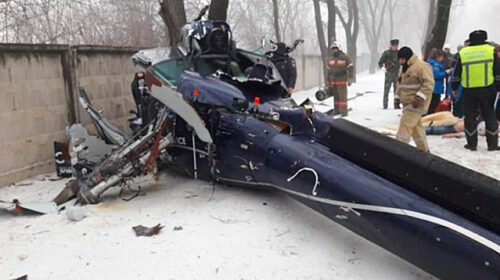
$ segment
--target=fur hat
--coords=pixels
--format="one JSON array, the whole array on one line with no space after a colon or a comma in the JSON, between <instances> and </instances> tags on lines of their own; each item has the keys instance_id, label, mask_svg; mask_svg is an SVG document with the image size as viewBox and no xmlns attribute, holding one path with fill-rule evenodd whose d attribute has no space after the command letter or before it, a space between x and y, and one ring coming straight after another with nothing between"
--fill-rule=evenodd
<instances>
[{"instance_id":1,"label":"fur hat","mask_svg":"<svg viewBox=\"0 0 500 280\"><path fill-rule=\"evenodd\" d=\"M484 43L487 39L487 32L483 30L475 30L469 34L469 39L471 43Z\"/></svg>"},{"instance_id":2,"label":"fur hat","mask_svg":"<svg viewBox=\"0 0 500 280\"><path fill-rule=\"evenodd\" d=\"M402 58L409 59L413 54L413 50L412 52L411 48L404 46L406 47L401 48L398 52L398 58Z\"/></svg>"},{"instance_id":3,"label":"fur hat","mask_svg":"<svg viewBox=\"0 0 500 280\"><path fill-rule=\"evenodd\" d=\"M399 45L399 40L397 39L393 39L390 41L390 45L392 46L395 45Z\"/></svg>"}]
</instances>

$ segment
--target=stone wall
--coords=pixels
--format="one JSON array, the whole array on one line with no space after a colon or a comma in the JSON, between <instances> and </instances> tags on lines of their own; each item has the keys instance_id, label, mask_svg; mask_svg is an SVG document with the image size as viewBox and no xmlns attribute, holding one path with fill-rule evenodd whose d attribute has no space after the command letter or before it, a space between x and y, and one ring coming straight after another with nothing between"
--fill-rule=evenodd
<instances>
[{"instance_id":1,"label":"stone wall","mask_svg":"<svg viewBox=\"0 0 500 280\"><path fill-rule=\"evenodd\" d=\"M322 61L320 56L308 55L300 56L295 57L297 65L297 81L295 90L300 90L309 89L316 86L323 84L323 76Z\"/></svg>"},{"instance_id":2,"label":"stone wall","mask_svg":"<svg viewBox=\"0 0 500 280\"><path fill-rule=\"evenodd\" d=\"M131 56L136 49L84 46L72 47L65 45L32 45L0 44L0 186L39 174L53 171L53 141L65 141L65 124L83 121L84 124L89 124L90 120L86 114L80 110L77 100L78 84L85 87L96 108L104 109L104 115L121 129L127 128L126 119L130 116L128 112L134 106L130 91L130 85L134 72L134 68L131 62Z\"/></svg>"}]
</instances>

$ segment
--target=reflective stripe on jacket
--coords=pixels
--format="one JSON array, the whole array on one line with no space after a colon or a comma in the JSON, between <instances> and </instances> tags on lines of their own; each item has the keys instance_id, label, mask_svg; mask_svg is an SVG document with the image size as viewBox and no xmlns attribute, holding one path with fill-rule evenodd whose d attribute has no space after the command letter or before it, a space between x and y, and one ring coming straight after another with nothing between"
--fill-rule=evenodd
<instances>
[{"instance_id":1,"label":"reflective stripe on jacket","mask_svg":"<svg viewBox=\"0 0 500 280\"><path fill-rule=\"evenodd\" d=\"M408 61L408 69L400 74L399 83L396 93L396 98L399 98L406 110L414 111L423 114L427 112L431 99L435 83L431 66L423 61L414 54ZM413 108L411 104L412 100L417 96L424 100L418 108Z\"/></svg>"},{"instance_id":2,"label":"reflective stripe on jacket","mask_svg":"<svg viewBox=\"0 0 500 280\"><path fill-rule=\"evenodd\" d=\"M495 80L493 69L494 57L494 47L487 44L481 44L483 45L469 46L464 48L459 52L462 65L461 85L465 88L471 88L486 87L492 85Z\"/></svg>"},{"instance_id":3,"label":"reflective stripe on jacket","mask_svg":"<svg viewBox=\"0 0 500 280\"><path fill-rule=\"evenodd\" d=\"M343 85L345 85L349 79L353 79L354 74L353 69L353 65L350 59L346 54L341 51L336 55L331 54L327 59L326 63L327 67L327 71L328 83L331 85L342 85L336 82L344 82ZM336 84L332 84L333 81Z\"/></svg>"}]
</instances>

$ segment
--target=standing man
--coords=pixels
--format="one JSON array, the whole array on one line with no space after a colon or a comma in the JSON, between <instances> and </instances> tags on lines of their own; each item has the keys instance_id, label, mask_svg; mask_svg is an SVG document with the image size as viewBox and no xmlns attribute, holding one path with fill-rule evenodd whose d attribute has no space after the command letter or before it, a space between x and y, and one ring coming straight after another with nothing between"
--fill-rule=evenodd
<instances>
[{"instance_id":1,"label":"standing man","mask_svg":"<svg viewBox=\"0 0 500 280\"><path fill-rule=\"evenodd\" d=\"M385 67L386 70L385 75L384 91L383 104L383 109L388 109L388 95L392 84L394 93L395 93L397 88L399 71L400 67L398 61L398 52L399 40L394 39L390 41L390 49L386 50L382 55L378 62L379 68ZM394 109L400 109L400 104L398 99L394 98Z\"/></svg>"},{"instance_id":2,"label":"standing man","mask_svg":"<svg viewBox=\"0 0 500 280\"><path fill-rule=\"evenodd\" d=\"M328 89L334 97L334 114L340 114L343 116L347 116L348 112L347 95L347 86L352 84L354 76L353 65L349 57L342 51L339 43L335 41L331 43L331 54L327 61Z\"/></svg>"},{"instance_id":3,"label":"standing man","mask_svg":"<svg viewBox=\"0 0 500 280\"><path fill-rule=\"evenodd\" d=\"M465 128L467 143L464 147L472 151L477 150L477 128L476 117L478 114L478 106L481 111L480 113L485 121L486 129L486 138L489 152L499 150L498 143L498 124L496 120L494 109L494 104L496 96L496 89L500 89L500 60L496 55L493 47L486 42L487 38L487 32L479 29L469 34L470 45L464 48L459 52L458 59L452 82L453 95L457 97L459 85L462 85L463 89L462 96L464 104Z\"/></svg>"},{"instance_id":4,"label":"standing man","mask_svg":"<svg viewBox=\"0 0 500 280\"><path fill-rule=\"evenodd\" d=\"M279 71L281 77L287 88L288 94L291 94L294 90L297 78L296 63L295 59L289 56L289 52L288 48L285 43L281 42L276 44L277 48L272 54L270 58L273 63Z\"/></svg>"},{"instance_id":5,"label":"standing man","mask_svg":"<svg viewBox=\"0 0 500 280\"><path fill-rule=\"evenodd\" d=\"M399 80L399 85L396 94L396 98L399 98L403 106L403 112L396 138L399 142L409 143L412 137L416 144L417 148L423 151L429 152L429 149L424 128L421 121L422 115L426 114L429 107L434 86L434 81L433 72L431 66L417 57L409 47L404 47L399 50L398 55L399 63L402 67L402 71Z\"/></svg>"}]
</instances>

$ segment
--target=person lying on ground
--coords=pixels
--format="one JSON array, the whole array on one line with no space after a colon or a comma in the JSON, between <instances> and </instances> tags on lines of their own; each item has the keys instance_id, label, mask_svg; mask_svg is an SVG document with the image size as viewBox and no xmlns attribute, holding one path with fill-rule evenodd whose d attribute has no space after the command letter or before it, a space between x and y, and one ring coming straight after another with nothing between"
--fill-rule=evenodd
<instances>
[{"instance_id":1,"label":"person lying on ground","mask_svg":"<svg viewBox=\"0 0 500 280\"><path fill-rule=\"evenodd\" d=\"M464 119L460 119L456 117L450 112L441 112L433 114L427 116L422 119L423 124L425 127L427 135L443 135L443 138L462 138L465 130ZM485 136L486 134L485 122L479 115L476 119L478 130L478 134L481 136ZM500 123L500 119L496 121Z\"/></svg>"},{"instance_id":2,"label":"person lying on ground","mask_svg":"<svg viewBox=\"0 0 500 280\"><path fill-rule=\"evenodd\" d=\"M465 128L464 124L464 120L456 117L450 112L440 112L433 114L427 115L422 118L422 124L425 128L427 135L442 135L443 138L460 138L464 136L463 133ZM396 135L396 126L388 126L387 128L376 130L380 133L386 135ZM478 134L482 136L486 134L484 121L479 117L477 118L478 128Z\"/></svg>"}]
</instances>

